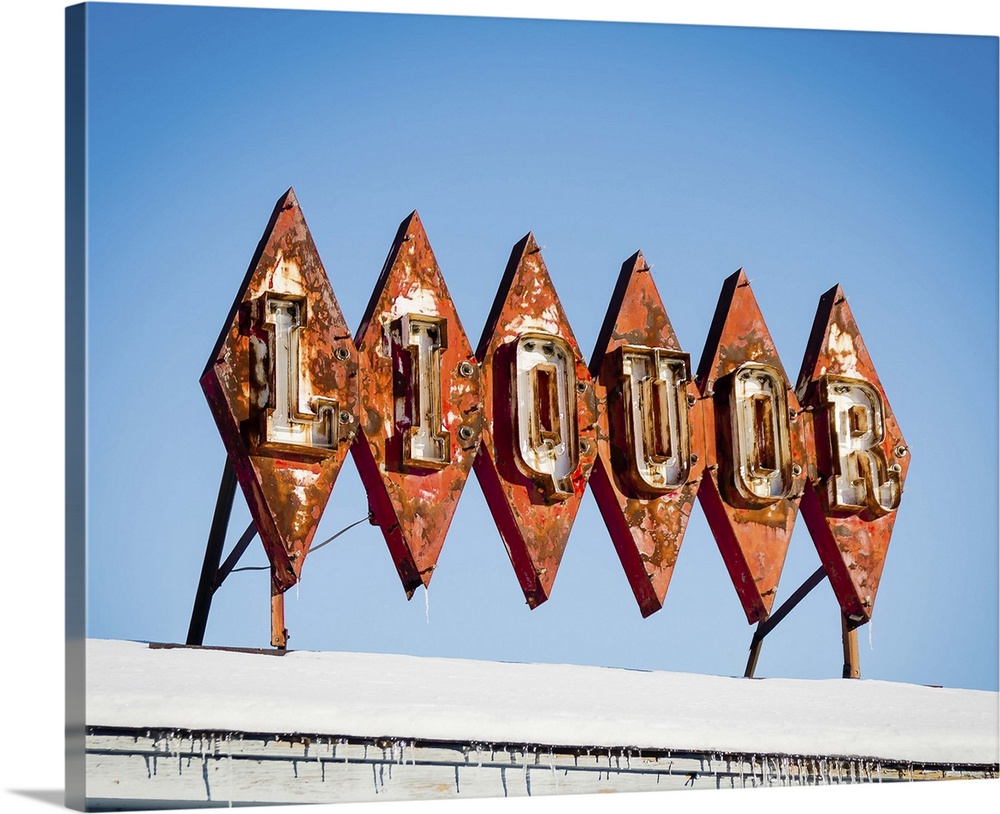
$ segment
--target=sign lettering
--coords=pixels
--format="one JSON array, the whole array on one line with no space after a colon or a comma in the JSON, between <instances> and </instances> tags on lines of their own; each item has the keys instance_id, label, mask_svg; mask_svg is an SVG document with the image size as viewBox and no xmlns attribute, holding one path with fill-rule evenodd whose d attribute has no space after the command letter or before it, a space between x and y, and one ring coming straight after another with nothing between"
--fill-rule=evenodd
<instances>
[{"instance_id":1,"label":"sign lettering","mask_svg":"<svg viewBox=\"0 0 1000 814\"><path fill-rule=\"evenodd\" d=\"M661 348L623 346L620 350L620 375L625 431L625 447L630 453L630 475L634 487L641 491L659 494L684 486L690 471L690 436L687 418L686 386L690 379L688 355Z\"/></svg>"},{"instance_id":2,"label":"sign lettering","mask_svg":"<svg viewBox=\"0 0 1000 814\"><path fill-rule=\"evenodd\" d=\"M519 336L515 350L512 399L514 404L517 460L523 471L540 485L550 500L562 501L573 495L572 473L577 469L579 444L576 427L576 379L572 352L560 337L544 334L526 333Z\"/></svg>"},{"instance_id":3,"label":"sign lettering","mask_svg":"<svg viewBox=\"0 0 1000 814\"><path fill-rule=\"evenodd\" d=\"M304 299L270 294L261 297L261 323L267 334L266 354L268 370L266 400L267 407L263 412L262 443L263 448L301 447L320 452L336 448L338 435L338 406L335 400L310 394L303 385L300 361L299 332L303 323Z\"/></svg>"},{"instance_id":4,"label":"sign lettering","mask_svg":"<svg viewBox=\"0 0 1000 814\"><path fill-rule=\"evenodd\" d=\"M397 427L403 431L403 465L407 467L440 469L450 462L450 440L442 425L441 354L447 345L445 320L417 314L407 314L392 322L391 333L393 350L394 384Z\"/></svg>"},{"instance_id":5,"label":"sign lettering","mask_svg":"<svg viewBox=\"0 0 1000 814\"><path fill-rule=\"evenodd\" d=\"M828 481L830 505L833 509L854 513L867 509L877 516L883 516L897 507L900 499L899 466L889 466L881 447L885 434L882 399L878 391L864 380L830 376L820 379L822 399L827 403L834 475Z\"/></svg>"},{"instance_id":6,"label":"sign lettering","mask_svg":"<svg viewBox=\"0 0 1000 814\"><path fill-rule=\"evenodd\" d=\"M730 404L734 462L733 470L736 489L741 496L749 502L757 504L774 503L789 495L793 478L789 437L788 414L781 373L770 366L746 362L733 373L733 386Z\"/></svg>"}]
</instances>

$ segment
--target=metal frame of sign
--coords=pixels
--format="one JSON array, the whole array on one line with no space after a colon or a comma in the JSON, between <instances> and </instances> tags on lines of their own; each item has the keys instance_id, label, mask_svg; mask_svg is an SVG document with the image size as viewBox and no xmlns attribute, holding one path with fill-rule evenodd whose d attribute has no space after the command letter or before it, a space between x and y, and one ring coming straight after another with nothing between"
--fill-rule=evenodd
<instances>
[{"instance_id":1,"label":"metal frame of sign","mask_svg":"<svg viewBox=\"0 0 1000 814\"><path fill-rule=\"evenodd\" d=\"M590 364L582 356L532 234L514 245L476 352L472 351L417 212L402 221L357 334L352 340L292 189L278 201L201 380L228 454L187 642L200 645L212 595L258 530L272 566L272 645L285 648L282 595L296 581L349 446L369 497L371 521L380 526L407 596L430 580L470 468L474 468L529 608L548 600L588 478L643 617L661 610L696 495L701 504L749 622L757 622L746 673L752 675L763 639L808 591L828 576L842 610L846 676L858 676L856 627L869 621L911 456L842 291L835 285L821 299L794 391L787 377L743 269L726 279L696 375L682 351L641 251L624 262ZM799 504L823 565L779 608L771 610ZM254 520L222 567L219 563L236 481L243 489Z\"/></svg>"}]
</instances>

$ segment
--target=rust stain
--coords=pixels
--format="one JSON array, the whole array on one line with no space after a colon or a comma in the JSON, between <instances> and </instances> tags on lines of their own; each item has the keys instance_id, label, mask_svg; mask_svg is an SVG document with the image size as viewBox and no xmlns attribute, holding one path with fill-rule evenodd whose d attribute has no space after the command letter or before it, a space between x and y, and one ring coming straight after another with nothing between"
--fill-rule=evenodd
<instances>
[{"instance_id":1,"label":"rust stain","mask_svg":"<svg viewBox=\"0 0 1000 814\"><path fill-rule=\"evenodd\" d=\"M698 370L699 392L706 401L705 426L706 473L697 495L750 623L766 618L772 606L804 487L810 434L808 414L804 414L789 383L745 273L740 269L725 281ZM788 448L792 476L783 496L764 503L748 499L737 487L730 400L734 391L733 372L749 362L767 367L778 375L788 419Z\"/></svg>"},{"instance_id":2,"label":"rust stain","mask_svg":"<svg viewBox=\"0 0 1000 814\"><path fill-rule=\"evenodd\" d=\"M528 234L514 246L477 350L483 378L483 396L486 419L480 453L475 464L475 471L528 604L532 609L548 599L597 453L597 429L599 406L594 385L532 234ZM575 424L577 449L571 452L575 466L557 490L548 490L543 478L531 475L518 453L518 410L534 410L549 413L556 408L547 404L515 404L515 375L518 340L527 335L552 337L571 352L573 387L565 418ZM571 436L562 440L572 444L571 431L561 428Z\"/></svg>"},{"instance_id":3,"label":"rust stain","mask_svg":"<svg viewBox=\"0 0 1000 814\"><path fill-rule=\"evenodd\" d=\"M703 401L700 397L687 355L683 353L641 251L624 262L590 364L598 400L604 405L598 421L598 459L591 477L591 487L643 617L661 610L705 466ZM628 476L638 466L635 436L643 428L633 427L635 420L626 388L634 386L622 378L621 351L630 347L649 356L651 352L640 349L665 349L687 369L687 380L678 388L687 429L687 459L681 483L655 490L639 478ZM646 412L646 421L656 420Z\"/></svg>"},{"instance_id":4,"label":"rust stain","mask_svg":"<svg viewBox=\"0 0 1000 814\"><path fill-rule=\"evenodd\" d=\"M698 497L749 622L766 618L771 610L799 505L850 628L870 619L909 463L907 447L842 290L837 285L822 296L794 392L743 270L726 279L695 377L681 348L641 251L624 262L588 369L531 233L515 244L474 354L416 211L401 223L354 341L348 329L292 189L278 200L200 381L271 563L275 636L284 639L281 594L296 582L349 446L353 452L376 525L380 526L408 597L430 582L462 490L473 465L525 598L532 609L549 598L588 479L643 617L662 608L694 502Z\"/></svg>"},{"instance_id":5,"label":"rust stain","mask_svg":"<svg viewBox=\"0 0 1000 814\"><path fill-rule=\"evenodd\" d=\"M278 201L200 381L271 564L273 590L279 594L296 583L322 513L358 425L357 353L293 190L289 189ZM275 362L276 329L265 312L269 303L292 303L297 325L288 358L288 385L281 391L282 365ZM328 436L321 444L292 440L269 428L282 408L293 416L285 423L294 430L313 423L327 428ZM296 410L312 411L306 402L317 397L335 406L328 413L328 423L295 417Z\"/></svg>"},{"instance_id":6,"label":"rust stain","mask_svg":"<svg viewBox=\"0 0 1000 814\"><path fill-rule=\"evenodd\" d=\"M829 382L831 376L844 383L859 381L875 389L881 401L884 426L883 436L873 452L890 473L895 473L901 493L910 462L910 454L841 287L837 285L822 294L798 378L797 390L802 403L814 416L815 439L808 484L802 504L803 516L849 627L854 628L870 620L888 547L896 518L896 509L873 511L868 508L852 509L837 505L831 494L832 482L839 470L832 409L824 395L824 381Z\"/></svg>"},{"instance_id":7,"label":"rust stain","mask_svg":"<svg viewBox=\"0 0 1000 814\"><path fill-rule=\"evenodd\" d=\"M376 522L381 529L408 597L420 586L429 583L478 448L483 422L479 367L417 212L402 221L357 334L361 368L362 428L352 450ZM422 360L417 346L408 345L401 332L414 330L426 344ZM421 442L431 445L421 458Z\"/></svg>"}]
</instances>

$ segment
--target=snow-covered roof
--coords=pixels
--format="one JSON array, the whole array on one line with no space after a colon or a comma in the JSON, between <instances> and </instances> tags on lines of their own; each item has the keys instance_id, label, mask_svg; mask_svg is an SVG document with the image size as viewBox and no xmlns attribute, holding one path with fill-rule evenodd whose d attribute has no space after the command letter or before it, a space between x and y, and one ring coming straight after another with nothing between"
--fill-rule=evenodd
<instances>
[{"instance_id":1,"label":"snow-covered roof","mask_svg":"<svg viewBox=\"0 0 1000 814\"><path fill-rule=\"evenodd\" d=\"M198 648L152 648L143 643L92 639L87 642L87 725L91 727L158 728L286 734L297 733L472 742L621 747L660 750L859 756L911 762L993 764L998 763L998 693L862 680L753 679L554 664L522 664L378 654L293 651L282 656Z\"/></svg>"}]
</instances>

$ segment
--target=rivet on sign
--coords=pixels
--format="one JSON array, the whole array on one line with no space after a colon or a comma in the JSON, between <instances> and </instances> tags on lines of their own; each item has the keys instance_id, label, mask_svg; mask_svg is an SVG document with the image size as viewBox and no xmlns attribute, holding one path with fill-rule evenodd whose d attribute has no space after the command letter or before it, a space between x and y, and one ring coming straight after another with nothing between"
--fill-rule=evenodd
<instances>
[{"instance_id":1,"label":"rivet on sign","mask_svg":"<svg viewBox=\"0 0 1000 814\"><path fill-rule=\"evenodd\" d=\"M341 346L336 348L334 352L335 357L340 361L344 361L348 360L350 355L349 350L345 347Z\"/></svg>"},{"instance_id":2,"label":"rivet on sign","mask_svg":"<svg viewBox=\"0 0 1000 814\"><path fill-rule=\"evenodd\" d=\"M467 441L473 437L474 433L472 429L466 426L459 427L458 434L462 440Z\"/></svg>"},{"instance_id":3,"label":"rivet on sign","mask_svg":"<svg viewBox=\"0 0 1000 814\"><path fill-rule=\"evenodd\" d=\"M474 371L473 365L469 361L464 361L459 364L458 372L462 376L468 378L472 376Z\"/></svg>"}]
</instances>

